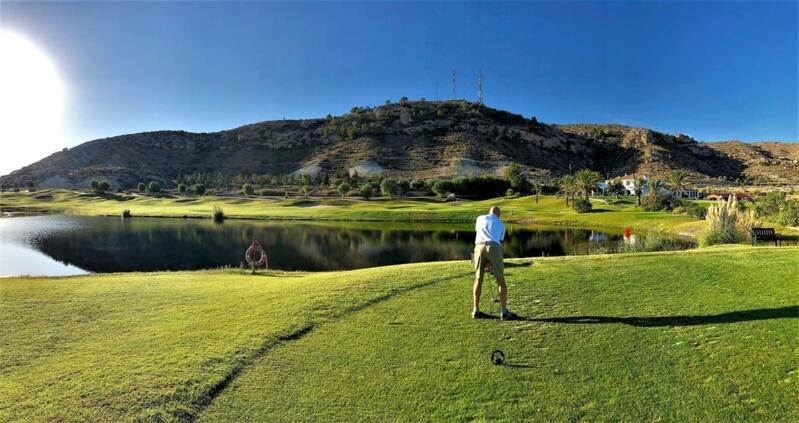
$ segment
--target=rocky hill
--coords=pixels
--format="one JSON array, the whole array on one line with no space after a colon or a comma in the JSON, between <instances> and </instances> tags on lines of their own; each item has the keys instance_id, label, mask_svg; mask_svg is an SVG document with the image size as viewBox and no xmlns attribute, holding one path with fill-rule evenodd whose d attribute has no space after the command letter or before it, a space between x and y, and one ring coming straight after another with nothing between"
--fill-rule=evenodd
<instances>
[{"instance_id":1,"label":"rocky hill","mask_svg":"<svg viewBox=\"0 0 799 423\"><path fill-rule=\"evenodd\" d=\"M511 113L464 101L404 101L377 107L354 108L346 115L316 119L269 121L213 133L191 133L183 131L161 131L124 135L91 141L57 153L0 178L3 187L22 186L32 183L40 187L84 187L93 179L106 179L115 187L134 187L139 181L156 180L168 185L178 176L198 172L220 172L233 175L239 174L356 173L361 175L380 174L414 178L471 174L500 174L509 163L519 163L532 176L558 176L585 167L613 176L633 173L663 176L671 169L680 168L691 172L698 181L725 181L764 179L776 183L799 183L799 144L779 143L746 144L734 142L704 143L685 136L663 134L646 129L614 125L549 125Z\"/></svg>"}]
</instances>

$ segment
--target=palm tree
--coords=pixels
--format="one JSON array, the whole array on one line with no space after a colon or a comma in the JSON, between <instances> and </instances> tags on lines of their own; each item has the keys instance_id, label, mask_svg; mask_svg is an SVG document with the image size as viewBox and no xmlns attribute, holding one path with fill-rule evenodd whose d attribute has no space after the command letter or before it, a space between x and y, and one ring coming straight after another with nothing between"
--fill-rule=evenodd
<instances>
[{"instance_id":1,"label":"palm tree","mask_svg":"<svg viewBox=\"0 0 799 423\"><path fill-rule=\"evenodd\" d=\"M681 198L683 193L687 187L690 182L689 179L689 175L686 171L679 169L675 170L672 170L667 179L667 183L674 193L675 192L678 198Z\"/></svg>"},{"instance_id":2,"label":"palm tree","mask_svg":"<svg viewBox=\"0 0 799 423\"><path fill-rule=\"evenodd\" d=\"M575 186L575 177L572 175L566 175L561 178L560 183L561 189L564 193L566 197L566 205L569 206L570 198L574 190Z\"/></svg>"},{"instance_id":3,"label":"palm tree","mask_svg":"<svg viewBox=\"0 0 799 423\"><path fill-rule=\"evenodd\" d=\"M575 183L577 188L582 191L585 199L588 199L590 191L596 187L598 182L601 180L601 176L598 172L592 171L589 169L579 169L575 174Z\"/></svg>"},{"instance_id":4,"label":"palm tree","mask_svg":"<svg viewBox=\"0 0 799 423\"><path fill-rule=\"evenodd\" d=\"M646 196L652 196L657 197L665 186L665 184L660 180L653 178L646 182L646 187L648 191Z\"/></svg>"},{"instance_id":5,"label":"palm tree","mask_svg":"<svg viewBox=\"0 0 799 423\"><path fill-rule=\"evenodd\" d=\"M647 182L647 178L642 176L643 177L634 177L634 186L635 194L637 197L637 206L641 206L641 197L643 190L643 189Z\"/></svg>"},{"instance_id":6,"label":"palm tree","mask_svg":"<svg viewBox=\"0 0 799 423\"><path fill-rule=\"evenodd\" d=\"M543 183L539 181L534 181L532 185L535 190L536 196L536 204L540 203L539 202L539 199L540 193L543 187Z\"/></svg>"}]
</instances>

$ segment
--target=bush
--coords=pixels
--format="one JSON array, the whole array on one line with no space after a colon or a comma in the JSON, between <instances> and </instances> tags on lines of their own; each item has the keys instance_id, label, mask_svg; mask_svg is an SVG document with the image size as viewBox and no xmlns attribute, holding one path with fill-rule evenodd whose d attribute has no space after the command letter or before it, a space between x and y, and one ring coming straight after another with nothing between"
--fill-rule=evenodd
<instances>
[{"instance_id":1,"label":"bush","mask_svg":"<svg viewBox=\"0 0 799 423\"><path fill-rule=\"evenodd\" d=\"M122 218L128 218L132 217L130 210L126 209L122 211Z\"/></svg>"},{"instance_id":2,"label":"bush","mask_svg":"<svg viewBox=\"0 0 799 423\"><path fill-rule=\"evenodd\" d=\"M146 191L147 187L145 183L144 182L140 182L137 186L137 190L141 193L143 193Z\"/></svg>"},{"instance_id":3,"label":"bush","mask_svg":"<svg viewBox=\"0 0 799 423\"><path fill-rule=\"evenodd\" d=\"M381 193L385 196L392 197L398 197L401 193L401 188L397 182L392 179L386 178L381 181L380 186Z\"/></svg>"},{"instance_id":4,"label":"bush","mask_svg":"<svg viewBox=\"0 0 799 423\"><path fill-rule=\"evenodd\" d=\"M786 202L786 193L782 192L770 192L763 196L759 197L755 202L755 209L759 216L775 216L779 215Z\"/></svg>"},{"instance_id":5,"label":"bush","mask_svg":"<svg viewBox=\"0 0 799 423\"><path fill-rule=\"evenodd\" d=\"M592 206L591 202L587 199L583 198L578 198L573 201L573 209L579 213L586 213L592 211Z\"/></svg>"},{"instance_id":6,"label":"bush","mask_svg":"<svg viewBox=\"0 0 799 423\"><path fill-rule=\"evenodd\" d=\"M795 227L799 226L799 200L790 200L792 201L787 201L779 216L779 223L782 225Z\"/></svg>"},{"instance_id":7,"label":"bush","mask_svg":"<svg viewBox=\"0 0 799 423\"><path fill-rule=\"evenodd\" d=\"M312 191L312 187L309 185L304 185L302 188L305 198L308 198L310 194Z\"/></svg>"},{"instance_id":8,"label":"bush","mask_svg":"<svg viewBox=\"0 0 799 423\"><path fill-rule=\"evenodd\" d=\"M186 185L182 183L180 183L177 188L179 193L181 194L185 194L186 193L188 189Z\"/></svg>"},{"instance_id":9,"label":"bush","mask_svg":"<svg viewBox=\"0 0 799 423\"><path fill-rule=\"evenodd\" d=\"M351 187L348 183L344 182L343 182L338 185L337 190L342 197L343 198L345 198L347 193L349 192Z\"/></svg>"},{"instance_id":10,"label":"bush","mask_svg":"<svg viewBox=\"0 0 799 423\"><path fill-rule=\"evenodd\" d=\"M253 186L249 183L244 183L242 186L242 193L245 195L250 196L254 194L254 190Z\"/></svg>"},{"instance_id":11,"label":"bush","mask_svg":"<svg viewBox=\"0 0 799 423\"><path fill-rule=\"evenodd\" d=\"M511 188L521 193L525 193L531 191L531 184L524 176L520 175L514 175L509 181Z\"/></svg>"},{"instance_id":12,"label":"bush","mask_svg":"<svg viewBox=\"0 0 799 423\"><path fill-rule=\"evenodd\" d=\"M224 219L224 213L222 208L218 206L214 206L213 209L213 218L214 222L216 222L221 223Z\"/></svg>"},{"instance_id":13,"label":"bush","mask_svg":"<svg viewBox=\"0 0 799 423\"><path fill-rule=\"evenodd\" d=\"M90 188L93 190L97 191L99 187L99 181L97 180L92 180L90 183Z\"/></svg>"},{"instance_id":14,"label":"bush","mask_svg":"<svg viewBox=\"0 0 799 423\"><path fill-rule=\"evenodd\" d=\"M361 196L366 200L368 200L372 197L373 189L372 185L370 184L365 184L361 186L360 191Z\"/></svg>"},{"instance_id":15,"label":"bush","mask_svg":"<svg viewBox=\"0 0 799 423\"><path fill-rule=\"evenodd\" d=\"M147 188L147 192L152 193L158 193L161 191L161 187L159 183L154 181L152 181L148 184Z\"/></svg>"},{"instance_id":16,"label":"bush","mask_svg":"<svg viewBox=\"0 0 799 423\"><path fill-rule=\"evenodd\" d=\"M646 196L642 197L641 208L645 211L672 211L674 208L682 206L681 202L673 196L669 194L658 193L654 193L654 190L650 190Z\"/></svg>"},{"instance_id":17,"label":"bush","mask_svg":"<svg viewBox=\"0 0 799 423\"><path fill-rule=\"evenodd\" d=\"M432 191L437 195L441 197L451 193L463 198L484 199L501 197L505 195L510 185L508 181L502 179L491 177L481 177L457 177L450 180L436 180L432 186Z\"/></svg>"},{"instance_id":18,"label":"bush","mask_svg":"<svg viewBox=\"0 0 799 423\"><path fill-rule=\"evenodd\" d=\"M196 184L192 186L192 193L199 196L203 195L206 191L206 189L205 185L201 184Z\"/></svg>"},{"instance_id":19,"label":"bush","mask_svg":"<svg viewBox=\"0 0 799 423\"><path fill-rule=\"evenodd\" d=\"M695 218L700 220L704 220L706 216L707 210L699 204L689 201L685 201L682 206L684 213Z\"/></svg>"},{"instance_id":20,"label":"bush","mask_svg":"<svg viewBox=\"0 0 799 423\"><path fill-rule=\"evenodd\" d=\"M511 188L510 188L506 191L505 196L508 197L513 197L515 194L514 190Z\"/></svg>"},{"instance_id":21,"label":"bush","mask_svg":"<svg viewBox=\"0 0 799 423\"><path fill-rule=\"evenodd\" d=\"M743 211L738 206L737 198L733 195L726 201L721 199L707 210L706 220L708 221L709 227L703 235L701 239L702 245L729 244L750 241L751 233L751 228L760 225L754 210Z\"/></svg>"},{"instance_id":22,"label":"bush","mask_svg":"<svg viewBox=\"0 0 799 423\"><path fill-rule=\"evenodd\" d=\"M685 249L686 246L692 246L692 244L687 242L671 238L667 238L656 234L652 234L638 239L638 241L634 243L624 243L619 250L619 252L627 253L661 251L673 251Z\"/></svg>"}]
</instances>

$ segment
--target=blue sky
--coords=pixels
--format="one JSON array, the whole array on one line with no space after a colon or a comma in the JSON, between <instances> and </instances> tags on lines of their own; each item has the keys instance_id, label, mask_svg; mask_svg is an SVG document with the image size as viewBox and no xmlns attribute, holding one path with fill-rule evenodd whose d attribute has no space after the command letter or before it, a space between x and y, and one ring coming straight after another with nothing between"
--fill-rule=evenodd
<instances>
[{"instance_id":1,"label":"blue sky","mask_svg":"<svg viewBox=\"0 0 799 423\"><path fill-rule=\"evenodd\" d=\"M347 112L352 106L375 105L401 97L450 98L450 70L457 69L457 97L475 99L477 73L482 71L486 104L554 123L613 122L689 134L700 140L797 140L797 3L730 2L682 3L137 3L1 3L1 27L26 35L51 56L66 84L69 96L64 140L68 145L115 134L162 129L213 131L269 119L316 117Z\"/></svg>"}]
</instances>

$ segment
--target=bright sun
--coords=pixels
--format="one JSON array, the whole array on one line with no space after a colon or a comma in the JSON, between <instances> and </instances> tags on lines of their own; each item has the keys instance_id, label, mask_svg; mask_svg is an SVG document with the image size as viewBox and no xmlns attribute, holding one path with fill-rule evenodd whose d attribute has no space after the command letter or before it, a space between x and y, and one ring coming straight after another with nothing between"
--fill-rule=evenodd
<instances>
[{"instance_id":1,"label":"bright sun","mask_svg":"<svg viewBox=\"0 0 799 423\"><path fill-rule=\"evenodd\" d=\"M0 30L0 143L2 150L0 157L0 175L6 174L63 148L62 119L64 111L65 93L64 85L53 62L38 46L19 34L5 30Z\"/></svg>"}]
</instances>

